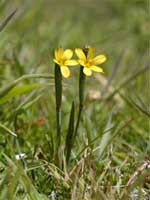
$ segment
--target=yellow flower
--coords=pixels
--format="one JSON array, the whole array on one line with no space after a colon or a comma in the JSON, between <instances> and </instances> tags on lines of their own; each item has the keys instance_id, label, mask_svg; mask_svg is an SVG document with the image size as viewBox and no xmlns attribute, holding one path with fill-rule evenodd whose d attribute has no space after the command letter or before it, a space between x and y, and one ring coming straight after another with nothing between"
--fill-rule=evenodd
<instances>
[{"instance_id":1,"label":"yellow flower","mask_svg":"<svg viewBox=\"0 0 150 200\"><path fill-rule=\"evenodd\" d=\"M70 76L70 71L68 67L69 66L79 65L77 64L79 63L75 60L71 60L71 59L73 55L73 51L70 49L68 49L64 50L63 48L60 48L56 49L54 53L55 57L53 60L54 62L60 66L60 68L62 75L66 78Z\"/></svg>"},{"instance_id":2,"label":"yellow flower","mask_svg":"<svg viewBox=\"0 0 150 200\"><path fill-rule=\"evenodd\" d=\"M85 55L85 53L82 49L78 48L75 49L75 52L78 58L78 60L77 60L80 65L83 66L83 71L85 75L90 76L92 75L92 71L99 72L103 73L103 69L95 65L98 65L106 61L106 56L104 55L99 55L95 57L93 57L94 50L95 49L87 47L89 48L86 48L87 52Z\"/></svg>"}]
</instances>

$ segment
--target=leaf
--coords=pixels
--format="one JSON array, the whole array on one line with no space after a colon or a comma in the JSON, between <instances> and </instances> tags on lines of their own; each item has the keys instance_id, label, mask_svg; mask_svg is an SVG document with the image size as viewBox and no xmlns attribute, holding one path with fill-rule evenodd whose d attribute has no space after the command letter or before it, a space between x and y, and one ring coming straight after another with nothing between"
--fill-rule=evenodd
<instances>
[{"instance_id":1,"label":"leaf","mask_svg":"<svg viewBox=\"0 0 150 200\"><path fill-rule=\"evenodd\" d=\"M68 130L66 138L66 143L65 147L66 149L66 159L67 163L69 162L70 154L71 154L71 150L73 145L73 141L74 127L74 102L72 102L72 105L70 115Z\"/></svg>"},{"instance_id":2,"label":"leaf","mask_svg":"<svg viewBox=\"0 0 150 200\"><path fill-rule=\"evenodd\" d=\"M37 88L41 88L46 87L49 85L47 84L27 84L29 85L17 86L15 87L11 90L4 96L1 98L0 99L0 104L2 104L9 100L10 99L18 95L25 94L23 93L29 92L34 89Z\"/></svg>"},{"instance_id":3,"label":"leaf","mask_svg":"<svg viewBox=\"0 0 150 200\"><path fill-rule=\"evenodd\" d=\"M0 98L4 96L13 88L19 83L26 79L39 78L45 78L49 79L54 77L53 76L49 74L26 74L22 76L10 83L4 87L0 90Z\"/></svg>"}]
</instances>

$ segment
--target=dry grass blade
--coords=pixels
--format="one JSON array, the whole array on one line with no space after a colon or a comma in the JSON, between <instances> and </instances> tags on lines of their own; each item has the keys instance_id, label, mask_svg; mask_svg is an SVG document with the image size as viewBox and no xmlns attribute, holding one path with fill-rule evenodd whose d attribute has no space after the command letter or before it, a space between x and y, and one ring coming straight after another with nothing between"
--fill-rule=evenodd
<instances>
[{"instance_id":1,"label":"dry grass blade","mask_svg":"<svg viewBox=\"0 0 150 200\"><path fill-rule=\"evenodd\" d=\"M1 25L0 23L0 32L5 28L8 23L13 17L17 11L17 9L15 9L2 23Z\"/></svg>"},{"instance_id":2,"label":"dry grass blade","mask_svg":"<svg viewBox=\"0 0 150 200\"><path fill-rule=\"evenodd\" d=\"M137 71L137 72L126 78L127 79L123 81L117 89L113 91L113 93L108 96L107 99L108 100L109 100L113 97L114 97L115 94L119 92L117 91L119 91L123 88L125 87L132 81L137 77L148 70L150 70L150 66L144 66L144 67Z\"/></svg>"},{"instance_id":3,"label":"dry grass blade","mask_svg":"<svg viewBox=\"0 0 150 200\"><path fill-rule=\"evenodd\" d=\"M108 77L107 82L103 89L102 94L103 95L110 85L115 76L118 69L120 65L119 65L122 59L124 54L124 50L123 49L117 58L115 63L111 71L111 72Z\"/></svg>"},{"instance_id":4,"label":"dry grass blade","mask_svg":"<svg viewBox=\"0 0 150 200\"><path fill-rule=\"evenodd\" d=\"M135 185L137 180L138 182L138 178L139 180L141 175L143 179L144 178L147 176L147 172L144 177L144 174L145 170L150 168L150 160L148 160L144 162L132 175L128 181L125 188L122 192L120 198L120 199L124 199L125 198L127 193L128 193L128 191L132 185L133 187L134 183ZM140 180L140 182L142 181L144 180ZM140 185L139 182L138 185Z\"/></svg>"},{"instance_id":5,"label":"dry grass blade","mask_svg":"<svg viewBox=\"0 0 150 200\"><path fill-rule=\"evenodd\" d=\"M128 97L128 98L124 96L124 95L119 92L119 93L123 100L124 99L126 102L127 103L137 110L141 112L146 116L149 118L150 118L150 113L148 109L144 108L136 103L134 100Z\"/></svg>"},{"instance_id":6,"label":"dry grass blade","mask_svg":"<svg viewBox=\"0 0 150 200\"><path fill-rule=\"evenodd\" d=\"M85 145L85 146L77 155L75 159L79 159L79 158L83 152L97 141L101 136L97 135L99 136L96 137L92 140L91 141L89 144ZM104 130L104 134L107 134L105 133L109 132L117 127L118 126L114 126L110 128L111 129Z\"/></svg>"},{"instance_id":7,"label":"dry grass blade","mask_svg":"<svg viewBox=\"0 0 150 200\"><path fill-rule=\"evenodd\" d=\"M133 101L135 100L130 99L130 100L135 107L144 114L148 117L150 118L150 112L147 110L143 108L135 102Z\"/></svg>"}]
</instances>

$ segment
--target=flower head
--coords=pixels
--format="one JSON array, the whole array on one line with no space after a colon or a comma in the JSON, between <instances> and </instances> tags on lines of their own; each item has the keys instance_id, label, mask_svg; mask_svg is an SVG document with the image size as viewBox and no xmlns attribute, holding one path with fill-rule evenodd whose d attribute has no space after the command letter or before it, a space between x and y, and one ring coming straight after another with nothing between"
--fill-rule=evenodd
<instances>
[{"instance_id":1,"label":"flower head","mask_svg":"<svg viewBox=\"0 0 150 200\"><path fill-rule=\"evenodd\" d=\"M60 48L56 49L54 53L55 57L53 60L54 62L60 66L61 71L62 75L66 78L70 76L70 71L68 67L69 66L73 66L78 64L79 63L75 60L71 60L71 59L73 55L73 51L70 49L68 49L64 50L63 48Z\"/></svg>"},{"instance_id":2,"label":"flower head","mask_svg":"<svg viewBox=\"0 0 150 200\"><path fill-rule=\"evenodd\" d=\"M77 48L76 47L75 52L78 58L78 60L77 60L80 65L83 66L83 71L85 75L90 76L92 75L92 71L99 72L103 73L103 69L95 65L98 65L106 61L106 56L104 55L99 55L95 57L93 57L94 51L94 49L89 47L88 47L86 48L84 49L86 50L79 49L81 48Z\"/></svg>"}]
</instances>

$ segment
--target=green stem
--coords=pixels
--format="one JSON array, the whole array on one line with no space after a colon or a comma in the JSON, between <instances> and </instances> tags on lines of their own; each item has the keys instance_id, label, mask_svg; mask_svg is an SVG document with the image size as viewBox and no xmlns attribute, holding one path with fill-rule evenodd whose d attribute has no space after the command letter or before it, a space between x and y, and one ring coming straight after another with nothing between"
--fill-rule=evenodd
<instances>
[{"instance_id":1,"label":"green stem","mask_svg":"<svg viewBox=\"0 0 150 200\"><path fill-rule=\"evenodd\" d=\"M85 76L83 72L83 68L81 65L80 70L79 85L79 110L78 114L77 121L74 134L74 138L76 137L78 130L81 119L82 110L83 110L84 95L85 78Z\"/></svg>"},{"instance_id":2,"label":"green stem","mask_svg":"<svg viewBox=\"0 0 150 200\"><path fill-rule=\"evenodd\" d=\"M61 139L61 110L62 94L62 77L60 69L60 68L56 63L55 68L55 89L56 105L56 122L57 130L56 151L57 156L58 154L58 150L60 145Z\"/></svg>"},{"instance_id":3,"label":"green stem","mask_svg":"<svg viewBox=\"0 0 150 200\"><path fill-rule=\"evenodd\" d=\"M80 66L80 70L79 85L79 110L78 114L77 121L75 129L74 137L76 137L78 130L81 119L82 110L83 110L84 97L85 83L85 79L86 77L84 73L83 72L84 67ZM83 49L83 51L86 57L87 57L89 49L88 45L87 47L86 45Z\"/></svg>"}]
</instances>

